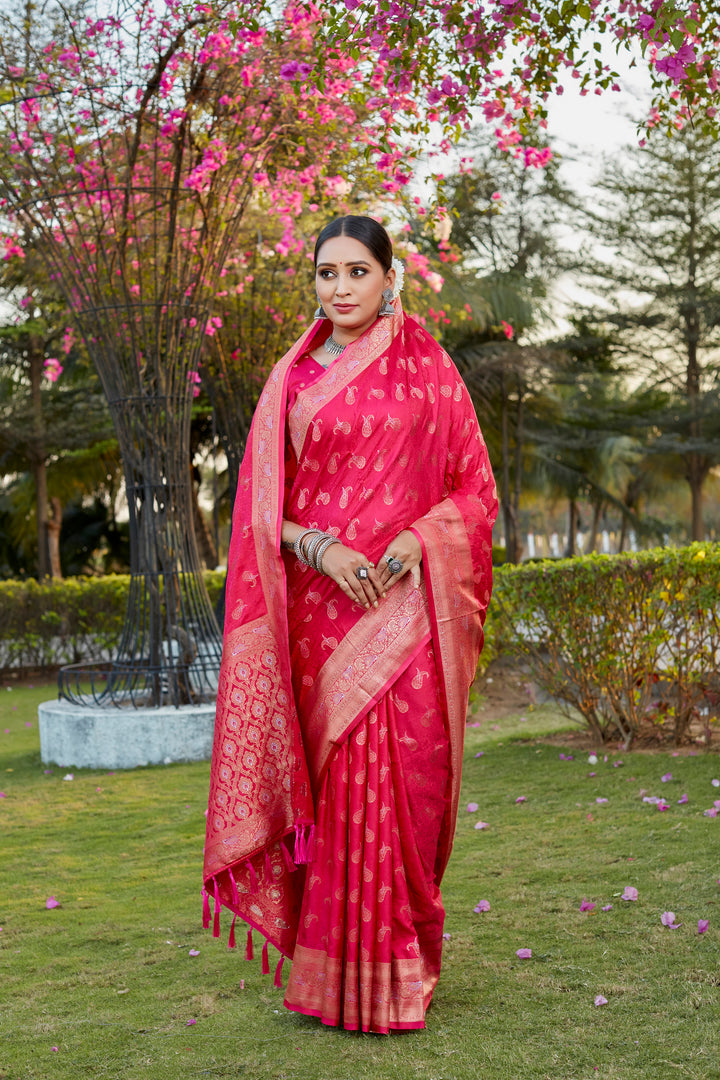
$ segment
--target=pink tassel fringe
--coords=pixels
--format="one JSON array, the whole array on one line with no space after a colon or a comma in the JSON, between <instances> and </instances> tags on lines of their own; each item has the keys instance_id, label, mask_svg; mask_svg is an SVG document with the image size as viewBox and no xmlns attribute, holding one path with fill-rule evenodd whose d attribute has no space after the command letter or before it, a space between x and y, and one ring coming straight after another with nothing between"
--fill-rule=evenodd
<instances>
[{"instance_id":1,"label":"pink tassel fringe","mask_svg":"<svg viewBox=\"0 0 720 1080\"><path fill-rule=\"evenodd\" d=\"M229 935L228 946L229 949L236 949L236 944L235 931L236 915L232 922Z\"/></svg>"},{"instance_id":2,"label":"pink tassel fringe","mask_svg":"<svg viewBox=\"0 0 720 1080\"><path fill-rule=\"evenodd\" d=\"M274 986L283 989L282 974L282 969L285 957L281 956L280 960L276 968L274 980Z\"/></svg>"},{"instance_id":3,"label":"pink tassel fringe","mask_svg":"<svg viewBox=\"0 0 720 1080\"><path fill-rule=\"evenodd\" d=\"M203 911L202 920L204 929L209 929L211 916L209 901L209 895L205 887L203 887Z\"/></svg>"},{"instance_id":4,"label":"pink tassel fringe","mask_svg":"<svg viewBox=\"0 0 720 1080\"><path fill-rule=\"evenodd\" d=\"M213 937L220 937L220 900L218 883L216 878L213 878L214 886L214 897L215 903L213 925Z\"/></svg>"},{"instance_id":5,"label":"pink tassel fringe","mask_svg":"<svg viewBox=\"0 0 720 1080\"><path fill-rule=\"evenodd\" d=\"M266 938L262 951L262 974L269 974L270 968L269 968L268 945L268 941Z\"/></svg>"}]
</instances>

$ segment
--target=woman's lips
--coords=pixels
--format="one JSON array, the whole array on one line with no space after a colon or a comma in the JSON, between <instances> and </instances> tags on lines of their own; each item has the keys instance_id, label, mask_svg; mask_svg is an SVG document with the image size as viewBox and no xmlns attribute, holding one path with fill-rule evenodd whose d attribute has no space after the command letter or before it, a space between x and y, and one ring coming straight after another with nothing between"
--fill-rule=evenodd
<instances>
[{"instance_id":1,"label":"woman's lips","mask_svg":"<svg viewBox=\"0 0 720 1080\"><path fill-rule=\"evenodd\" d=\"M341 304L335 303L333 306L337 312L342 313L346 313L355 310L356 305L348 304Z\"/></svg>"}]
</instances>

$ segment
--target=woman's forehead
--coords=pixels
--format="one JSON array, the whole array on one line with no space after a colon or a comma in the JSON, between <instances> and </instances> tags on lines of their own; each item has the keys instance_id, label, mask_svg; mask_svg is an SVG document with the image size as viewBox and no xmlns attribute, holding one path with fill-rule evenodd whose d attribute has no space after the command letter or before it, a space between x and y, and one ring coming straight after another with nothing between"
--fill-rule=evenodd
<instances>
[{"instance_id":1,"label":"woman's forehead","mask_svg":"<svg viewBox=\"0 0 720 1080\"><path fill-rule=\"evenodd\" d=\"M363 264L367 266L380 265L366 246L360 241L350 236L338 236L326 240L318 252L317 265L332 266Z\"/></svg>"}]
</instances>

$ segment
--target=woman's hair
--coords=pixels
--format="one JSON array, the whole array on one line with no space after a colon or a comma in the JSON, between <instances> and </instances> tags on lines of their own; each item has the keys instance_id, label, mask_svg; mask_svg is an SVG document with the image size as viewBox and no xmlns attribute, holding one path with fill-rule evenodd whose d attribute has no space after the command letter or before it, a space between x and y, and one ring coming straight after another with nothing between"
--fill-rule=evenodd
<instances>
[{"instance_id":1,"label":"woman's hair","mask_svg":"<svg viewBox=\"0 0 720 1080\"><path fill-rule=\"evenodd\" d=\"M370 217L355 215L346 215L329 222L321 231L316 242L314 254L314 262L317 266L318 255L322 246L327 240L341 236L348 236L361 242L369 251L386 272L391 268L393 253L391 240L384 227Z\"/></svg>"}]
</instances>

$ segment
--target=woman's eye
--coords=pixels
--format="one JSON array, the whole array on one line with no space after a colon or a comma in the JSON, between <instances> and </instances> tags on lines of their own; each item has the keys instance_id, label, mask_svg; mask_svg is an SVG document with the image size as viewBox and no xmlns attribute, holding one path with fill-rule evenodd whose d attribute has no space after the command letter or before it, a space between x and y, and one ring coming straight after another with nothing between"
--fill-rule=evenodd
<instances>
[{"instance_id":1,"label":"woman's eye","mask_svg":"<svg viewBox=\"0 0 720 1080\"><path fill-rule=\"evenodd\" d=\"M326 269L320 271L319 276L321 279L326 280L333 276L333 271Z\"/></svg>"},{"instance_id":2,"label":"woman's eye","mask_svg":"<svg viewBox=\"0 0 720 1080\"><path fill-rule=\"evenodd\" d=\"M365 274L365 270L360 267L355 267L352 271L352 276L362 276Z\"/></svg>"}]
</instances>

